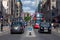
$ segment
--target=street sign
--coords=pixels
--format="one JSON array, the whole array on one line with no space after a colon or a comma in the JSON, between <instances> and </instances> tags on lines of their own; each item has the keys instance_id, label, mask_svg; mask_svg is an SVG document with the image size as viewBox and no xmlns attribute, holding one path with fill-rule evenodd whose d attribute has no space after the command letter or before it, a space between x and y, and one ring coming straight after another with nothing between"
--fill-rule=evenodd
<instances>
[{"instance_id":1,"label":"street sign","mask_svg":"<svg viewBox=\"0 0 60 40\"><path fill-rule=\"evenodd\" d=\"M28 30L31 31L32 31L32 27L29 27Z\"/></svg>"}]
</instances>

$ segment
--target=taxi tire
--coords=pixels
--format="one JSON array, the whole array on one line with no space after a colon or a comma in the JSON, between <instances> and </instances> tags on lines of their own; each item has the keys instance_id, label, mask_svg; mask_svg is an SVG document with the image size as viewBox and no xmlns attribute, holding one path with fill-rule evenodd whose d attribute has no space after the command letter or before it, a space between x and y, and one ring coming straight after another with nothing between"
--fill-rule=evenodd
<instances>
[{"instance_id":1,"label":"taxi tire","mask_svg":"<svg viewBox=\"0 0 60 40\"><path fill-rule=\"evenodd\" d=\"M24 33L24 30L21 32Z\"/></svg>"},{"instance_id":2,"label":"taxi tire","mask_svg":"<svg viewBox=\"0 0 60 40\"><path fill-rule=\"evenodd\" d=\"M11 30L10 34L14 34Z\"/></svg>"},{"instance_id":3,"label":"taxi tire","mask_svg":"<svg viewBox=\"0 0 60 40\"><path fill-rule=\"evenodd\" d=\"M47 32L50 34L51 34L51 31Z\"/></svg>"},{"instance_id":4,"label":"taxi tire","mask_svg":"<svg viewBox=\"0 0 60 40\"><path fill-rule=\"evenodd\" d=\"M37 31L40 33L40 30Z\"/></svg>"},{"instance_id":5,"label":"taxi tire","mask_svg":"<svg viewBox=\"0 0 60 40\"><path fill-rule=\"evenodd\" d=\"M51 34L51 32L48 33Z\"/></svg>"},{"instance_id":6,"label":"taxi tire","mask_svg":"<svg viewBox=\"0 0 60 40\"><path fill-rule=\"evenodd\" d=\"M10 34L14 34L14 33L11 29Z\"/></svg>"}]
</instances>

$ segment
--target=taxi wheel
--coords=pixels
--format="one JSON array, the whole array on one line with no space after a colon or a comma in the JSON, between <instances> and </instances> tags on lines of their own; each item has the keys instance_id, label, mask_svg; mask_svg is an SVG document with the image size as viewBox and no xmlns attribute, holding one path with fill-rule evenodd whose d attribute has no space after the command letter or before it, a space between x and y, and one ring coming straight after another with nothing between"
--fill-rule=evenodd
<instances>
[{"instance_id":1,"label":"taxi wheel","mask_svg":"<svg viewBox=\"0 0 60 40\"><path fill-rule=\"evenodd\" d=\"M40 33L39 29L38 32Z\"/></svg>"},{"instance_id":2,"label":"taxi wheel","mask_svg":"<svg viewBox=\"0 0 60 40\"><path fill-rule=\"evenodd\" d=\"M24 33L24 30L21 32Z\"/></svg>"},{"instance_id":3,"label":"taxi wheel","mask_svg":"<svg viewBox=\"0 0 60 40\"><path fill-rule=\"evenodd\" d=\"M51 31L47 32L50 34L51 34Z\"/></svg>"},{"instance_id":4,"label":"taxi wheel","mask_svg":"<svg viewBox=\"0 0 60 40\"><path fill-rule=\"evenodd\" d=\"M10 34L14 34L11 30Z\"/></svg>"},{"instance_id":5,"label":"taxi wheel","mask_svg":"<svg viewBox=\"0 0 60 40\"><path fill-rule=\"evenodd\" d=\"M51 32L50 33L51 35Z\"/></svg>"},{"instance_id":6,"label":"taxi wheel","mask_svg":"<svg viewBox=\"0 0 60 40\"><path fill-rule=\"evenodd\" d=\"M15 33L11 30L10 29L10 34L14 34Z\"/></svg>"},{"instance_id":7,"label":"taxi wheel","mask_svg":"<svg viewBox=\"0 0 60 40\"><path fill-rule=\"evenodd\" d=\"M40 34L41 32L40 27L38 31Z\"/></svg>"}]
</instances>

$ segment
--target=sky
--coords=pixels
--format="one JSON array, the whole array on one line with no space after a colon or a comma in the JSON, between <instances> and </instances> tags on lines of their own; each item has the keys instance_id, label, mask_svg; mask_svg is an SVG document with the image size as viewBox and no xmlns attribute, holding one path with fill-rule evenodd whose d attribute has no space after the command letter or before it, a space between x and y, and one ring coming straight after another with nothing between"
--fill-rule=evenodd
<instances>
[{"instance_id":1,"label":"sky","mask_svg":"<svg viewBox=\"0 0 60 40\"><path fill-rule=\"evenodd\" d=\"M39 3L39 0L37 0L37 4L35 0L21 0L23 5L23 10L24 12L28 12L32 14L35 13L36 8L38 3ZM7 6L7 4L8 0L6 1L4 1L2 2L5 9L9 8Z\"/></svg>"},{"instance_id":2,"label":"sky","mask_svg":"<svg viewBox=\"0 0 60 40\"><path fill-rule=\"evenodd\" d=\"M34 13L36 8L36 3L35 2L37 1L34 0L21 0L23 5L23 11L25 12ZM39 2L37 2L37 3L38 3Z\"/></svg>"}]
</instances>

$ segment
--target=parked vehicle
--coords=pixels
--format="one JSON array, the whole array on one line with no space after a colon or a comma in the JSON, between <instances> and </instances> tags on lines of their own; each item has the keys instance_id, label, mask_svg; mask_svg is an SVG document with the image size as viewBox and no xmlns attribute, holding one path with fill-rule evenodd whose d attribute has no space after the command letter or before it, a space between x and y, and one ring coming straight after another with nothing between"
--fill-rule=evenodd
<instances>
[{"instance_id":1,"label":"parked vehicle","mask_svg":"<svg viewBox=\"0 0 60 40\"><path fill-rule=\"evenodd\" d=\"M24 25L27 26L27 22L24 22Z\"/></svg>"}]
</instances>

